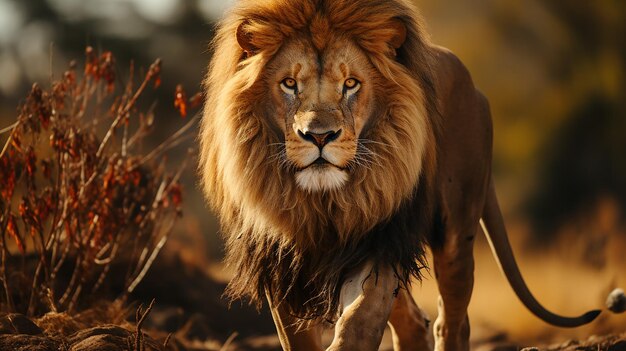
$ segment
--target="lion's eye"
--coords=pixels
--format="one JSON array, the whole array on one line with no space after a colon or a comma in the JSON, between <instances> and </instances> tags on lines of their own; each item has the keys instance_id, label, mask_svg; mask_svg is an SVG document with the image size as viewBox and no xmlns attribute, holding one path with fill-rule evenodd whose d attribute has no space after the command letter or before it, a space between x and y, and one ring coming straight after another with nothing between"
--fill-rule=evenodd
<instances>
[{"instance_id":1,"label":"lion's eye","mask_svg":"<svg viewBox=\"0 0 626 351\"><path fill-rule=\"evenodd\" d=\"M353 78L349 78L344 82L344 86L347 91L353 91L359 88L360 86L360 82L357 80Z\"/></svg>"},{"instance_id":2,"label":"lion's eye","mask_svg":"<svg viewBox=\"0 0 626 351\"><path fill-rule=\"evenodd\" d=\"M297 82L295 79L291 78L286 78L281 82L281 86L282 90L289 94L295 94L295 93L297 89Z\"/></svg>"}]
</instances>

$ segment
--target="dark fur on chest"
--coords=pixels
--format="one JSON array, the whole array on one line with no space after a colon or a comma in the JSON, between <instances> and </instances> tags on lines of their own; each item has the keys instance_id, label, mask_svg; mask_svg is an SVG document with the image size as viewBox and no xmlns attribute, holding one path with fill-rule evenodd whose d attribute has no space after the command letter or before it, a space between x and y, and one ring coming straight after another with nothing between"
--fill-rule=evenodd
<instances>
[{"instance_id":1,"label":"dark fur on chest","mask_svg":"<svg viewBox=\"0 0 626 351\"><path fill-rule=\"evenodd\" d=\"M367 261L373 261L376 267L383 265L390 265L394 268L402 286L408 287L411 278L421 279L421 272L426 266L424 246L433 233L432 188L425 186L418 186L412 198L404 202L396 213L388 220L378 225L359 241L343 246L337 245L336 235L332 229L320 230L320 242L314 247L304 248L286 244L278 238L270 236L260 238L254 235L244 235L230 238L227 244L227 262L234 270L235 276L228 286L227 295L234 298L250 297L252 302L260 305L266 296L270 297L274 305L285 304L292 314L303 321L325 321L334 322L338 316L339 300L342 284L347 274Z\"/></svg>"}]
</instances>

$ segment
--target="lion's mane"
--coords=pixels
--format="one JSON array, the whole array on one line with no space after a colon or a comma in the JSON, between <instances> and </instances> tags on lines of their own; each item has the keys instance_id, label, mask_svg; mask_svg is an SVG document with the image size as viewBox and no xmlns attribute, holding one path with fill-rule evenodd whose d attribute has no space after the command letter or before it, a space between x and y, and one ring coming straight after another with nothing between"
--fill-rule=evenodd
<instances>
[{"instance_id":1,"label":"lion's mane","mask_svg":"<svg viewBox=\"0 0 626 351\"><path fill-rule=\"evenodd\" d=\"M227 290L233 298L248 296L258 304L266 294L277 304L286 301L292 312L302 318L335 318L342 279L348 271L366 260L373 260L378 264L391 264L405 285L412 275L419 278L424 261L424 242L432 229L430 204L436 163L436 104L431 72L430 47L415 9L402 0L243 0L219 24L213 44L214 53L206 82L207 96L200 134L200 170L203 188L211 206L218 213L226 241L227 262L236 273ZM263 76L265 67L288 37L308 33L317 49L322 49L331 36L342 35L351 38L368 56L383 78L378 96L385 96L384 107L367 131L367 138L377 142L367 146L379 157L368 167L357 167L351 171L349 182L339 190L309 193L298 188L291 170L281 166L275 156L280 151L281 141L269 124L271 119L262 107L269 98ZM407 41L394 53L388 43L392 33L383 29L391 19L400 19L407 27ZM239 47L235 33L242 22L258 52L249 56Z\"/></svg>"}]
</instances>

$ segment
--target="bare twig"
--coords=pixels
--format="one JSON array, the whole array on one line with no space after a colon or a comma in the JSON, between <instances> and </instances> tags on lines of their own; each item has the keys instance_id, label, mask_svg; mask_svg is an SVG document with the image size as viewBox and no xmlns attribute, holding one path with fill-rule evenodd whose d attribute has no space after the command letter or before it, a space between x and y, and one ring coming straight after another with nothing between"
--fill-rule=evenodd
<instances>
[{"instance_id":1,"label":"bare twig","mask_svg":"<svg viewBox=\"0 0 626 351\"><path fill-rule=\"evenodd\" d=\"M0 152L0 158L2 158L8 149L9 146L12 140L13 133L12 135L12 132L9 136L2 149Z\"/></svg>"},{"instance_id":2,"label":"bare twig","mask_svg":"<svg viewBox=\"0 0 626 351\"><path fill-rule=\"evenodd\" d=\"M238 332L233 332L227 339L220 349L220 351L227 351L233 342L235 338L239 335Z\"/></svg>"},{"instance_id":3,"label":"bare twig","mask_svg":"<svg viewBox=\"0 0 626 351\"><path fill-rule=\"evenodd\" d=\"M154 158L173 147L179 145L181 141L185 136L185 135L194 125L199 119L202 114L198 113L186 123L186 124L171 136L164 142L147 155L141 160L140 164L144 164ZM192 137L188 135L187 137Z\"/></svg>"},{"instance_id":4,"label":"bare twig","mask_svg":"<svg viewBox=\"0 0 626 351\"><path fill-rule=\"evenodd\" d=\"M0 129L0 134L3 134L7 132L10 132L18 126L19 122L16 122L7 127Z\"/></svg>"},{"instance_id":5,"label":"bare twig","mask_svg":"<svg viewBox=\"0 0 626 351\"><path fill-rule=\"evenodd\" d=\"M153 298L148 307L145 311L142 311L142 306L139 307L136 313L136 328L135 347L135 351L141 351L143 343L143 333L141 329L146 318L151 311L155 302Z\"/></svg>"},{"instance_id":6,"label":"bare twig","mask_svg":"<svg viewBox=\"0 0 626 351\"><path fill-rule=\"evenodd\" d=\"M132 293L138 284L140 283L151 266L168 239L168 235L166 234L161 237L161 238L155 247L152 253L148 259L140 272L137 276L132 282L127 289L127 293ZM169 232L173 227L175 223L173 220L164 232Z\"/></svg>"},{"instance_id":7,"label":"bare twig","mask_svg":"<svg viewBox=\"0 0 626 351\"><path fill-rule=\"evenodd\" d=\"M163 347L164 349L167 348L168 345L173 334L171 333L169 333L163 343Z\"/></svg>"}]
</instances>

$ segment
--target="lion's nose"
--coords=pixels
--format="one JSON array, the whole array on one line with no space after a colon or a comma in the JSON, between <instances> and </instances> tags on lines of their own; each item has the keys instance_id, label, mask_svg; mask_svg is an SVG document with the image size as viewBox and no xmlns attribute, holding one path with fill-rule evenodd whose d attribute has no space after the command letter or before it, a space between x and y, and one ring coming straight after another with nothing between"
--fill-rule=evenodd
<instances>
[{"instance_id":1,"label":"lion's nose","mask_svg":"<svg viewBox=\"0 0 626 351\"><path fill-rule=\"evenodd\" d=\"M340 129L336 131L330 131L323 133L315 133L308 131L304 133L300 130L298 130L298 135L305 140L315 144L318 148L322 149L326 145L331 142L337 139L340 135L343 130Z\"/></svg>"}]
</instances>

